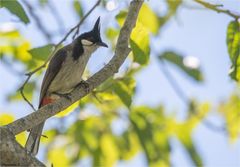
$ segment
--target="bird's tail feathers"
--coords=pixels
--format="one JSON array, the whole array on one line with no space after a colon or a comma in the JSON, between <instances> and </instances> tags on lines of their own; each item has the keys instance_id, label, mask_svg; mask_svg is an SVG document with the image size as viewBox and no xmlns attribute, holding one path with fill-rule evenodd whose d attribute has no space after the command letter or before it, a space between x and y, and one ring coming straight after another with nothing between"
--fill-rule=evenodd
<instances>
[{"instance_id":1,"label":"bird's tail feathers","mask_svg":"<svg viewBox=\"0 0 240 167\"><path fill-rule=\"evenodd\" d=\"M44 127L44 122L36 126L31 129L26 143L25 146L26 150L34 156L36 155L39 149L40 140L42 135L43 125Z\"/></svg>"},{"instance_id":2,"label":"bird's tail feathers","mask_svg":"<svg viewBox=\"0 0 240 167\"><path fill-rule=\"evenodd\" d=\"M31 129L30 128L30 132L27 140L25 146L26 150L34 156L38 153L40 141L41 138L44 125L45 122L44 122L40 123L40 124L36 126ZM39 107L40 108L44 106L53 102L54 102L55 99L53 99L50 97L44 97L41 101Z\"/></svg>"}]
</instances>

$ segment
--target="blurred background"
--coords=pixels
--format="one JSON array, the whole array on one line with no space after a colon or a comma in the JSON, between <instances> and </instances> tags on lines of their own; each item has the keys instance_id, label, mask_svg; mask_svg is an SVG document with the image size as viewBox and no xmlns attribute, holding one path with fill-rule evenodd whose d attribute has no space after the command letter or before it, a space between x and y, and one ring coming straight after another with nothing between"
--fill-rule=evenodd
<instances>
[{"instance_id":1,"label":"blurred background","mask_svg":"<svg viewBox=\"0 0 240 167\"><path fill-rule=\"evenodd\" d=\"M43 137L37 157L46 164L57 166L110 166L125 167L136 166L141 167L154 166L158 167L165 166L188 167L197 166L220 167L240 167L240 95L237 71L239 66L234 66L231 49L231 32L236 31L240 35L240 30L234 29L232 25L238 25L236 20L227 14L216 12L201 5L198 0L152 0L145 2L140 12L137 25L132 34L130 44L132 51L117 75L108 80L98 88L62 113L55 117L48 119L43 133L47 138ZM4 125L33 112L32 107L25 102L18 90L26 79L25 73L29 72L42 65L52 51L53 45L58 43L66 35L68 31L78 23L97 1L67 0L22 0L18 1L2 0L0 12L0 125ZM101 19L101 31L103 40L111 47L107 49L103 48L98 49L91 58L84 75L85 80L104 66L113 56L119 31L125 18L130 1L124 0L104 0L97 6L80 27L80 34L90 30L99 15ZM35 107L37 107L41 83L45 67L33 75L24 88L24 94ZM211 0L206 3L217 9L226 9L240 17L240 0ZM17 135L17 140L24 146L27 136L27 132ZM72 42L73 33L63 42L62 46ZM240 51L240 42L232 46ZM236 67L236 73L230 73L232 68Z\"/></svg>"}]
</instances>

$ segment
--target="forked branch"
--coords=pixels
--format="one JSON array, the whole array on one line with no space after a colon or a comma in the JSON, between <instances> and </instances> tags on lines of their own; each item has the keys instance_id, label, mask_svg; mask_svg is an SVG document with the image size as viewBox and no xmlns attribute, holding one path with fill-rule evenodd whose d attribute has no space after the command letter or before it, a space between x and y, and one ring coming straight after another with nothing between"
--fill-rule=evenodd
<instances>
[{"instance_id":1,"label":"forked branch","mask_svg":"<svg viewBox=\"0 0 240 167\"><path fill-rule=\"evenodd\" d=\"M136 23L139 11L142 5L143 0L133 0L130 5L128 14L125 20L123 27L121 28L116 47L115 53L113 57L108 64L107 64L99 71L87 80L89 87L90 92L116 73L127 57L130 51L129 47L128 49L130 35ZM14 135L18 134L28 129L30 129L49 118L64 110L72 104L88 94L89 92L81 84L70 93L69 98L65 98L63 97L54 103L45 106L40 109L36 112L30 114L7 125L7 129L8 127Z\"/></svg>"}]
</instances>

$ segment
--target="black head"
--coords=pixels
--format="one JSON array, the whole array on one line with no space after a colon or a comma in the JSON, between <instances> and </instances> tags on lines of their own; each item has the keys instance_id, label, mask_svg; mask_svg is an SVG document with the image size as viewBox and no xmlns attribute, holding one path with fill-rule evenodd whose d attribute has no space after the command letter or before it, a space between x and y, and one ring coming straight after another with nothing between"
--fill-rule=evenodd
<instances>
[{"instance_id":1,"label":"black head","mask_svg":"<svg viewBox=\"0 0 240 167\"><path fill-rule=\"evenodd\" d=\"M105 43L101 40L100 31L100 17L98 17L97 21L96 21L94 26L92 30L88 32L84 33L81 35L79 37L82 42L82 45L94 45L94 44L99 46L108 47L106 43Z\"/></svg>"}]
</instances>

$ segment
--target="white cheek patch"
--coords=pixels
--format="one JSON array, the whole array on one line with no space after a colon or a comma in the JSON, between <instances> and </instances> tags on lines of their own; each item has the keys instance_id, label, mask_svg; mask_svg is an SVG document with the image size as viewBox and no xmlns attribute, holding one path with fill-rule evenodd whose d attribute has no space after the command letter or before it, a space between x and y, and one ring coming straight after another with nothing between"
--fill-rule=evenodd
<instances>
[{"instance_id":1,"label":"white cheek patch","mask_svg":"<svg viewBox=\"0 0 240 167\"><path fill-rule=\"evenodd\" d=\"M92 45L94 43L92 42L84 39L80 41L82 42L81 43L84 45Z\"/></svg>"}]
</instances>

